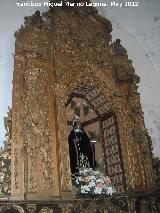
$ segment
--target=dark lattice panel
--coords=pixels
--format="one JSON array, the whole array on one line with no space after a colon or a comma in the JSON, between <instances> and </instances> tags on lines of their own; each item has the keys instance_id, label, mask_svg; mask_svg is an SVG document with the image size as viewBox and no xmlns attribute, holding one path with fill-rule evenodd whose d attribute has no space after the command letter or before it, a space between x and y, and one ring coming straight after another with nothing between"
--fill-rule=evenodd
<instances>
[{"instance_id":1,"label":"dark lattice panel","mask_svg":"<svg viewBox=\"0 0 160 213\"><path fill-rule=\"evenodd\" d=\"M79 85L79 87L78 85L74 91L75 93L83 95L87 95L93 88L93 86L89 85Z\"/></svg>"},{"instance_id":2,"label":"dark lattice panel","mask_svg":"<svg viewBox=\"0 0 160 213\"><path fill-rule=\"evenodd\" d=\"M89 85L80 85L82 86L78 86L74 91L74 93L79 95L84 96L91 105L94 108L92 109L96 109L100 115L105 114L108 110L109 112L110 108L108 104L107 103L105 98L99 90Z\"/></svg>"},{"instance_id":3,"label":"dark lattice panel","mask_svg":"<svg viewBox=\"0 0 160 213\"><path fill-rule=\"evenodd\" d=\"M93 101L97 99L97 96L98 98L101 94L99 90L95 88L93 89L88 93L86 97L87 97L88 100L92 102Z\"/></svg>"},{"instance_id":4,"label":"dark lattice panel","mask_svg":"<svg viewBox=\"0 0 160 213\"><path fill-rule=\"evenodd\" d=\"M124 187L124 176L122 166L122 161L120 155L120 150L118 136L115 118L112 116L103 121L104 140L105 146L105 154L106 158L105 160L106 164L105 166L107 167L106 170L108 173L108 175L112 180L115 186L118 193L124 193L125 188Z\"/></svg>"},{"instance_id":5,"label":"dark lattice panel","mask_svg":"<svg viewBox=\"0 0 160 213\"><path fill-rule=\"evenodd\" d=\"M87 96L87 98L90 102L94 108L96 108L99 114L103 114L107 112L110 108L107 103L105 98L101 93L99 90L95 89L93 89Z\"/></svg>"}]
</instances>

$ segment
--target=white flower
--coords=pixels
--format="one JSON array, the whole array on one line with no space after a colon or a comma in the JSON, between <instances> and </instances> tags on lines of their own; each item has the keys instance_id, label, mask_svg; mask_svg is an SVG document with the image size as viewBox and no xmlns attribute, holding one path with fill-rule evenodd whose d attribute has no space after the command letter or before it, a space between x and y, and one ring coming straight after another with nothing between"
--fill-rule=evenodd
<instances>
[{"instance_id":1,"label":"white flower","mask_svg":"<svg viewBox=\"0 0 160 213\"><path fill-rule=\"evenodd\" d=\"M93 179L93 181L96 180L96 177L93 175L91 176L90 177L91 182Z\"/></svg>"},{"instance_id":2,"label":"white flower","mask_svg":"<svg viewBox=\"0 0 160 213\"><path fill-rule=\"evenodd\" d=\"M82 186L81 187L81 193L86 193L86 195L89 191L90 193L90 188L86 185Z\"/></svg>"},{"instance_id":3,"label":"white flower","mask_svg":"<svg viewBox=\"0 0 160 213\"><path fill-rule=\"evenodd\" d=\"M91 181L91 183L90 181L88 185L91 189L92 188L96 186L95 182Z\"/></svg>"},{"instance_id":4,"label":"white flower","mask_svg":"<svg viewBox=\"0 0 160 213\"><path fill-rule=\"evenodd\" d=\"M81 193L85 194L89 193L83 189L81 189Z\"/></svg>"},{"instance_id":5,"label":"white flower","mask_svg":"<svg viewBox=\"0 0 160 213\"><path fill-rule=\"evenodd\" d=\"M94 192L96 194L101 194L102 192L102 188L95 187Z\"/></svg>"},{"instance_id":6,"label":"white flower","mask_svg":"<svg viewBox=\"0 0 160 213\"><path fill-rule=\"evenodd\" d=\"M78 184L81 183L77 180L75 181L77 185Z\"/></svg>"},{"instance_id":7,"label":"white flower","mask_svg":"<svg viewBox=\"0 0 160 213\"><path fill-rule=\"evenodd\" d=\"M102 179L98 179L97 178L96 183L100 183L104 184L104 181Z\"/></svg>"},{"instance_id":8,"label":"white flower","mask_svg":"<svg viewBox=\"0 0 160 213\"><path fill-rule=\"evenodd\" d=\"M79 186L80 193L84 194L88 194L92 192L92 193L97 194L107 194L111 195L115 192L116 192L115 188L112 186L108 186L105 181L105 176L101 173L98 171L93 171L93 169L91 168L84 168L86 169L81 169L79 175L81 176L77 176L75 182L77 186Z\"/></svg>"},{"instance_id":9,"label":"white flower","mask_svg":"<svg viewBox=\"0 0 160 213\"><path fill-rule=\"evenodd\" d=\"M76 178L78 179L77 180L81 182L82 181L82 177L80 176Z\"/></svg>"},{"instance_id":10,"label":"white flower","mask_svg":"<svg viewBox=\"0 0 160 213\"><path fill-rule=\"evenodd\" d=\"M111 195L115 192L114 191L112 187L108 187L107 194Z\"/></svg>"}]
</instances>

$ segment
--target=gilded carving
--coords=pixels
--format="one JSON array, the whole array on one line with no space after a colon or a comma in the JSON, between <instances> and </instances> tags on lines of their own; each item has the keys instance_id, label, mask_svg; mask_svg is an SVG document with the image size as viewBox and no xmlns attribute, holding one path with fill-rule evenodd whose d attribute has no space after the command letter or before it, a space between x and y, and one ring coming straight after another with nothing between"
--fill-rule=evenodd
<instances>
[{"instance_id":1,"label":"gilded carving","mask_svg":"<svg viewBox=\"0 0 160 213\"><path fill-rule=\"evenodd\" d=\"M23 91L21 87L22 73L23 66L24 60L24 58L20 56L14 55L15 60L14 71L14 77L13 75L14 80L14 84L13 89L14 87L13 100L13 114L12 118L13 122L12 123L12 127L13 131L12 132L12 136L13 146L15 146L19 144L20 143L19 141L20 123L21 107L21 103L20 105L22 92ZM19 93L19 90L21 90L21 93Z\"/></svg>"},{"instance_id":2,"label":"gilded carving","mask_svg":"<svg viewBox=\"0 0 160 213\"><path fill-rule=\"evenodd\" d=\"M132 213L136 213L136 209L135 211L136 207L137 198L136 200L136 198L133 198L129 200L128 203L128 207L130 212Z\"/></svg>"},{"instance_id":3,"label":"gilded carving","mask_svg":"<svg viewBox=\"0 0 160 213\"><path fill-rule=\"evenodd\" d=\"M6 211L6 210L9 211L7 210L13 211L11 210L16 210L20 213L25 213L23 208L17 205L12 205L10 204L6 206L5 205L0 207L0 212L2 212L2 213Z\"/></svg>"},{"instance_id":4,"label":"gilded carving","mask_svg":"<svg viewBox=\"0 0 160 213\"><path fill-rule=\"evenodd\" d=\"M11 139L12 125L12 109L8 107L8 111L9 110L7 114L8 114L7 117L4 117L4 124L6 131L7 135L9 138L10 139Z\"/></svg>"},{"instance_id":5,"label":"gilded carving","mask_svg":"<svg viewBox=\"0 0 160 213\"><path fill-rule=\"evenodd\" d=\"M35 14L30 17L26 17L24 18L25 20L25 24L24 22L25 26L34 26L38 28L42 28L43 21L41 15L40 16L40 11L36 11Z\"/></svg>"},{"instance_id":6,"label":"gilded carving","mask_svg":"<svg viewBox=\"0 0 160 213\"><path fill-rule=\"evenodd\" d=\"M156 213L157 211L158 213L158 209L156 205L156 199L157 198L153 197L149 199L150 204L152 212Z\"/></svg>"},{"instance_id":7,"label":"gilded carving","mask_svg":"<svg viewBox=\"0 0 160 213\"><path fill-rule=\"evenodd\" d=\"M126 55L127 53L126 49L121 45L121 40L120 39L116 39L115 43L114 41L113 44L114 50L117 55L122 56L122 57Z\"/></svg>"},{"instance_id":8,"label":"gilded carving","mask_svg":"<svg viewBox=\"0 0 160 213\"><path fill-rule=\"evenodd\" d=\"M120 95L120 91L115 90L110 90L111 86L110 84L105 85L105 82L109 80L108 79L106 75L101 72L97 75L91 68L87 67L86 68L82 67L76 71L78 75L74 75L74 71L71 71L74 69L66 70L65 73L66 73L65 78L61 78L57 80L61 82L62 83L55 84L55 91L57 99L57 106L58 112L57 110L58 115L57 120L58 118L59 132L59 139L63 145L61 145L61 150L64 154L62 158L62 172L63 176L62 180L63 184L65 183L64 191L68 191L68 187L66 184L67 182L70 183L70 172L69 167L68 148L66 126L65 102L66 104L68 97L68 95L75 89L77 85L85 84L94 85L101 89L109 105L109 106L113 106L113 109L124 109L124 105L126 104L126 101L123 96ZM108 108L109 111L112 108ZM64 84L62 85L63 80ZM115 99L113 98L116 97Z\"/></svg>"},{"instance_id":9,"label":"gilded carving","mask_svg":"<svg viewBox=\"0 0 160 213\"><path fill-rule=\"evenodd\" d=\"M36 191L36 157L37 153L36 149L39 148L42 156L41 169L42 174L43 178L44 187L48 189L53 187L54 183L54 172L53 174L54 164L50 157L50 152L52 144L52 139L50 135L50 122L48 119L48 113L49 107L47 91L48 90L47 85L48 80L46 70L37 68L33 68L34 62L32 56L28 55L28 63L27 68L25 71L25 90L23 99L24 105L24 111L22 123L23 127L22 131L24 136L24 146L26 147L29 154L28 161L28 186L30 191Z\"/></svg>"},{"instance_id":10,"label":"gilded carving","mask_svg":"<svg viewBox=\"0 0 160 213\"><path fill-rule=\"evenodd\" d=\"M121 44L119 39L112 43L110 33L112 27L110 21L106 20L98 14L95 8L89 7L73 7L71 11L67 7L58 8L50 8L48 12L41 14L38 10L31 17L25 17L25 23L15 35L16 39L16 47L14 77L13 106L13 119L12 126L14 130L12 135L13 143L13 162L14 184L16 189L18 189L20 176L18 164L20 157L19 152L21 152L23 158L24 174L24 185L26 192L37 192L37 177L40 173L43 191L54 191L54 187L60 188L60 192L72 192L72 186L70 168L70 163L68 145L68 138L66 112L65 106L70 95L80 85L89 85L98 90L104 97L106 103L105 107L106 112L113 112L117 118L118 128L118 132L120 139L126 183L126 189L129 190L142 186L151 185L152 173L152 165L150 153L150 146L147 137L140 101L140 96L137 91L137 84L140 78L136 75L132 65L132 61L128 59L127 51ZM72 205L65 204L61 206L64 212L71 212ZM93 203L84 211L88 212L91 209L97 210ZM10 138L11 136L11 131L10 127L5 125ZM35 205L29 207L29 211L34 212L36 208ZM55 185L58 178L61 182L61 187ZM47 207L40 210L42 211L51 212ZM110 209L119 212L119 207L115 210L112 204ZM99 207L99 211L104 210ZM40 157L40 164L38 161Z\"/></svg>"},{"instance_id":11,"label":"gilded carving","mask_svg":"<svg viewBox=\"0 0 160 213\"><path fill-rule=\"evenodd\" d=\"M47 207L45 207L41 209L39 213L54 213L53 210Z\"/></svg>"},{"instance_id":12,"label":"gilded carving","mask_svg":"<svg viewBox=\"0 0 160 213\"><path fill-rule=\"evenodd\" d=\"M157 183L159 187L160 183L160 160L157 156L157 158L153 158L153 166L154 170L155 180Z\"/></svg>"},{"instance_id":13,"label":"gilded carving","mask_svg":"<svg viewBox=\"0 0 160 213\"><path fill-rule=\"evenodd\" d=\"M66 203L63 203L59 204L60 209L61 207L62 213L71 213L73 205L74 204Z\"/></svg>"},{"instance_id":14,"label":"gilded carving","mask_svg":"<svg viewBox=\"0 0 160 213\"><path fill-rule=\"evenodd\" d=\"M3 143L4 143L4 147L0 149L0 196L6 196L10 195L11 191L11 146L12 128L12 110L9 106L8 109L7 115L8 116L4 117L4 125L6 130L5 139Z\"/></svg>"},{"instance_id":15,"label":"gilded carving","mask_svg":"<svg viewBox=\"0 0 160 213\"><path fill-rule=\"evenodd\" d=\"M31 213L36 213L36 204L28 203L27 208L28 212Z\"/></svg>"},{"instance_id":16,"label":"gilded carving","mask_svg":"<svg viewBox=\"0 0 160 213\"><path fill-rule=\"evenodd\" d=\"M18 131L19 133L18 129L19 119L19 114L15 111L13 118L13 124L14 130L12 136L12 141L14 141L14 144L17 145L18 145Z\"/></svg>"},{"instance_id":17,"label":"gilded carving","mask_svg":"<svg viewBox=\"0 0 160 213\"><path fill-rule=\"evenodd\" d=\"M62 190L65 191L72 191L71 176L70 169L68 145L67 139L68 141L67 130L67 126L65 115L66 117L65 108L65 97L67 101L67 96L65 96L65 87L64 87L61 85L57 85L56 89L57 95L59 94L59 96L57 96L56 102L57 106L57 111L58 133L58 138L61 146L60 151L61 154L60 154L62 161L61 167L62 173Z\"/></svg>"},{"instance_id":18,"label":"gilded carving","mask_svg":"<svg viewBox=\"0 0 160 213\"><path fill-rule=\"evenodd\" d=\"M17 205L12 205L12 208L16 210L20 213L24 213L24 209L21 207Z\"/></svg>"},{"instance_id":19,"label":"gilded carving","mask_svg":"<svg viewBox=\"0 0 160 213\"><path fill-rule=\"evenodd\" d=\"M36 190L37 185L36 184L36 157L38 149L37 147L32 146L28 148L28 169L29 167L28 176L28 184L29 182L28 188L30 192L35 192Z\"/></svg>"},{"instance_id":20,"label":"gilded carving","mask_svg":"<svg viewBox=\"0 0 160 213\"><path fill-rule=\"evenodd\" d=\"M16 147L14 150L14 179L15 189L18 189L19 187L19 178L18 163L18 150Z\"/></svg>"},{"instance_id":21,"label":"gilded carving","mask_svg":"<svg viewBox=\"0 0 160 213\"><path fill-rule=\"evenodd\" d=\"M81 198L76 200L79 201L75 203L72 208L75 212L86 213L94 213L98 212L103 213L114 212L112 213L122 212L127 213L127 207L126 202L122 199L117 197L116 202L117 203L112 203L112 201L108 198L106 197L102 199L96 198Z\"/></svg>"},{"instance_id":22,"label":"gilded carving","mask_svg":"<svg viewBox=\"0 0 160 213\"><path fill-rule=\"evenodd\" d=\"M151 212L150 209L150 202L149 204L148 200L142 199L140 202L140 212L143 213L150 213Z\"/></svg>"}]
</instances>

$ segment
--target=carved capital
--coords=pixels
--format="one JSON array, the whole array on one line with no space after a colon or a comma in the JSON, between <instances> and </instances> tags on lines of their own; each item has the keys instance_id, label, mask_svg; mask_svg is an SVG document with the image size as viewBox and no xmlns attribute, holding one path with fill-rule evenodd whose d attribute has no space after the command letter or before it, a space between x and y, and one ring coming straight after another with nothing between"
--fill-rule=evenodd
<instances>
[{"instance_id":1,"label":"carved capital","mask_svg":"<svg viewBox=\"0 0 160 213\"><path fill-rule=\"evenodd\" d=\"M45 207L41 209L40 212L41 213L54 213L53 210L47 207Z\"/></svg>"},{"instance_id":2,"label":"carved capital","mask_svg":"<svg viewBox=\"0 0 160 213\"><path fill-rule=\"evenodd\" d=\"M137 199L135 198L133 198L128 201L129 212L132 213L136 213L136 209L135 211L136 207L136 203Z\"/></svg>"},{"instance_id":3,"label":"carved capital","mask_svg":"<svg viewBox=\"0 0 160 213\"><path fill-rule=\"evenodd\" d=\"M156 204L156 197L153 197L149 199L149 200L151 207L153 213L157 213L158 211Z\"/></svg>"},{"instance_id":4,"label":"carved capital","mask_svg":"<svg viewBox=\"0 0 160 213\"><path fill-rule=\"evenodd\" d=\"M62 213L71 213L73 205L74 204L64 203L65 204L62 203L60 204L59 205L60 209L61 207Z\"/></svg>"},{"instance_id":5,"label":"carved capital","mask_svg":"<svg viewBox=\"0 0 160 213\"><path fill-rule=\"evenodd\" d=\"M27 209L28 213L36 213L36 204L27 204Z\"/></svg>"}]
</instances>

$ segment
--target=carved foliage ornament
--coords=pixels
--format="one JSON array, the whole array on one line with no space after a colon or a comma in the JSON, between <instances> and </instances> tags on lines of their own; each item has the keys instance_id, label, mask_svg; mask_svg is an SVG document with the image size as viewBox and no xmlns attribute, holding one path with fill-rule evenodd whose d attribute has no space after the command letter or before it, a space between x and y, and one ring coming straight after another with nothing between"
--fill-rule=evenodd
<instances>
[{"instance_id":1,"label":"carved foliage ornament","mask_svg":"<svg viewBox=\"0 0 160 213\"><path fill-rule=\"evenodd\" d=\"M61 146L61 153L63 153L62 160L62 173L63 177L62 179L63 187L62 187L64 191L70 191L71 189L71 182L69 164L68 142L67 144L68 137L67 134L66 112L65 105L67 101L68 97L68 96L76 87L78 85L84 84L95 85L102 90L105 97L107 99L110 106L113 105L113 107L115 103L111 102L116 100L110 98L110 94L111 96L115 90L110 90L111 86L108 84L106 85L107 78L104 74L100 73L101 74L94 73L91 69L85 68L82 73L82 71L77 72L77 75L72 75L71 79L68 76L71 76L70 72L67 72L67 78L66 77L63 81L61 78L61 83L58 83L60 82L54 84L54 91L56 95L57 99L56 100L58 112L57 110L58 127L59 125L58 135ZM121 103L125 104L123 98L120 103L120 107L121 109L122 105ZM102 74L101 76L99 75Z\"/></svg>"},{"instance_id":2,"label":"carved foliage ornament","mask_svg":"<svg viewBox=\"0 0 160 213\"><path fill-rule=\"evenodd\" d=\"M20 213L25 213L25 212L22 207L21 207L17 205L7 204L8 205L0 206L0 212L2 212L2 213L6 211L7 210L11 210L9 211L16 210Z\"/></svg>"},{"instance_id":3,"label":"carved foliage ornament","mask_svg":"<svg viewBox=\"0 0 160 213\"><path fill-rule=\"evenodd\" d=\"M0 196L2 195L6 195L10 194L11 184L11 163L10 156L9 156L5 153L2 154L0 150Z\"/></svg>"},{"instance_id":4,"label":"carved foliage ornament","mask_svg":"<svg viewBox=\"0 0 160 213\"><path fill-rule=\"evenodd\" d=\"M45 207L41 209L40 212L41 213L54 213L53 210L47 207Z\"/></svg>"},{"instance_id":5,"label":"carved foliage ornament","mask_svg":"<svg viewBox=\"0 0 160 213\"><path fill-rule=\"evenodd\" d=\"M32 55L28 55L26 69L24 74L25 80L24 108L23 123L24 145L27 150L29 146L38 147L42 155L42 160L41 164L43 179L46 188L49 189L54 183L54 165L51 159L50 152L52 148L52 140L50 132L50 123L48 119L48 90L47 83L48 81L45 69L34 69L33 66L38 56L38 45L39 37L37 32L49 32L50 27L54 23L55 30L50 34L52 39L49 40L51 46L55 46L52 56L54 64L53 75L55 78L53 89L56 96L58 132L58 137L60 144L60 152L64 154L61 156L62 172L62 191L71 191L71 182L69 164L69 157L67 141L67 133L65 105L70 94L74 90L78 84L90 84L101 90L109 104L116 113L120 124L126 123L125 117L129 116L130 110L128 100L125 93L112 78L111 74L116 66L116 77L124 82L131 83L135 76L131 61L129 61L125 50L119 42L109 44L110 38L109 32L104 25L97 22L91 18L85 18L83 11L87 8L79 9L79 13L74 10L68 11L59 9L51 10L42 16L38 11L31 17L26 18L26 28L20 30L25 30L27 36L29 29L33 29L33 37L28 35L28 44L32 46ZM129 143L132 139L132 133L128 133L123 130L126 128L120 128L120 135L122 138L122 150L125 146L127 153L126 162L129 158L129 164L132 165L131 155L132 151ZM29 159L31 165L35 166L33 161L37 158L31 158L31 151ZM86 29L91 29L90 33L86 33ZM133 105L139 103L135 99ZM66 61L62 63L61 57ZM136 84L132 85L135 89ZM64 13L66 16L64 21ZM120 71L123 71L121 76ZM30 175L33 172L29 171ZM30 179L30 184L33 184ZM130 87L131 85L126 85Z\"/></svg>"},{"instance_id":6,"label":"carved foliage ornament","mask_svg":"<svg viewBox=\"0 0 160 213\"><path fill-rule=\"evenodd\" d=\"M6 117L4 117L4 125L6 130L6 134L5 135L6 139L4 141L4 146L0 151L0 196L3 195L9 195L11 192L11 141L12 123L12 110L9 106L8 108L9 110Z\"/></svg>"},{"instance_id":7,"label":"carved foliage ornament","mask_svg":"<svg viewBox=\"0 0 160 213\"><path fill-rule=\"evenodd\" d=\"M19 187L19 178L18 163L18 150L16 147L14 150L14 177L15 189L18 189Z\"/></svg>"},{"instance_id":8,"label":"carved foliage ornament","mask_svg":"<svg viewBox=\"0 0 160 213\"><path fill-rule=\"evenodd\" d=\"M36 11L32 16L28 16L24 18L25 20L25 27L33 27L43 31L52 31L54 27L54 22L52 16L50 12L46 12L42 14L42 15L41 17L40 11Z\"/></svg>"},{"instance_id":9,"label":"carved foliage ornament","mask_svg":"<svg viewBox=\"0 0 160 213\"><path fill-rule=\"evenodd\" d=\"M52 145L52 139L50 135L50 123L48 119L48 111L49 105L48 95L48 83L47 74L46 70L42 69L33 69L33 60L29 60L27 68L25 71L25 85L24 104L23 125L24 145L28 151L28 164L29 168L28 172L29 180L28 178L29 191L36 191L36 163L35 165L36 159L36 150L39 149L41 153L42 157L41 166L41 170L43 178L44 187L48 189L52 188L54 184L54 173L53 168L54 164L51 159L52 159L51 152L50 152ZM30 151L28 150L31 145L32 149Z\"/></svg>"}]
</instances>

